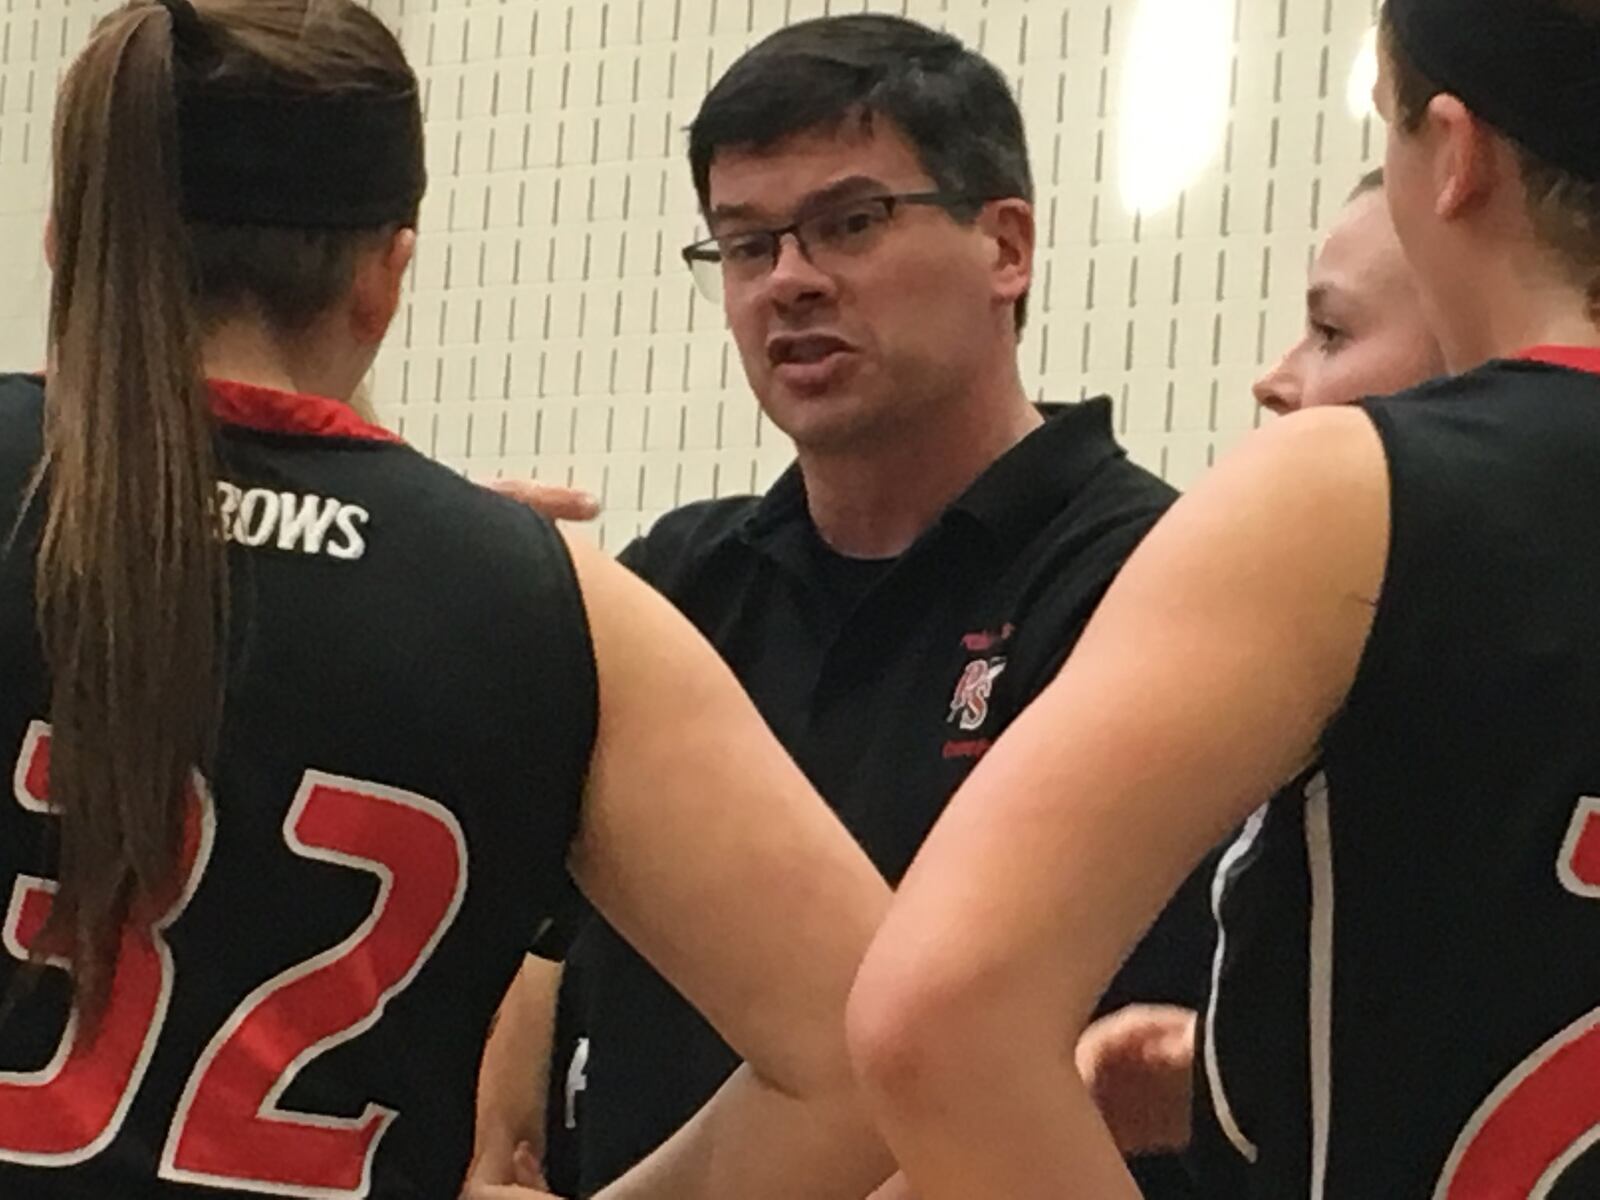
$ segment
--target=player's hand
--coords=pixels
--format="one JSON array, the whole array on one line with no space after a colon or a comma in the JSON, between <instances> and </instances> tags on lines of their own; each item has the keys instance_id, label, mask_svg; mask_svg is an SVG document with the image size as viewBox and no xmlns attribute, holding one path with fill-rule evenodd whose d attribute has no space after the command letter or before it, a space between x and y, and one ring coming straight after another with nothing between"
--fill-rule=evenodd
<instances>
[{"instance_id":1,"label":"player's hand","mask_svg":"<svg viewBox=\"0 0 1600 1200\"><path fill-rule=\"evenodd\" d=\"M499 479L485 483L490 490L526 505L549 519L582 522L592 521L600 515L600 505L595 496L580 490L519 479Z\"/></svg>"},{"instance_id":2,"label":"player's hand","mask_svg":"<svg viewBox=\"0 0 1600 1200\"><path fill-rule=\"evenodd\" d=\"M1183 1149L1192 1137L1191 1103L1197 1013L1182 1007L1132 1004L1089 1025L1075 1049L1078 1070L1122 1152L1129 1155Z\"/></svg>"},{"instance_id":3,"label":"player's hand","mask_svg":"<svg viewBox=\"0 0 1600 1200\"><path fill-rule=\"evenodd\" d=\"M502 1149L489 1148L483 1151L471 1166L462 1200L509 1200L514 1197L545 1196L550 1194L539 1159L528 1142L522 1140L508 1157Z\"/></svg>"}]
</instances>

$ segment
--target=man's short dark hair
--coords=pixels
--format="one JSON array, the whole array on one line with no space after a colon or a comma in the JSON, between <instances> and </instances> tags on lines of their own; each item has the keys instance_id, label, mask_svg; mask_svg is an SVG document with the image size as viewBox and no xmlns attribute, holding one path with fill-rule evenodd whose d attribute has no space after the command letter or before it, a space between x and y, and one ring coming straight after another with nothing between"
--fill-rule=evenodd
<instances>
[{"instance_id":1,"label":"man's short dark hair","mask_svg":"<svg viewBox=\"0 0 1600 1200\"><path fill-rule=\"evenodd\" d=\"M868 128L875 117L885 118L907 137L938 190L979 200L1017 197L1033 202L1034 190L1021 112L1000 70L953 37L904 18L881 13L816 18L784 28L762 41L737 60L710 91L690 129L690 160L701 209L708 209L711 167L718 150L735 147L763 150L794 134L859 120ZM1016 304L1016 322L1019 333L1026 319L1026 294ZM956 212L970 220L980 207L975 204L970 213Z\"/></svg>"}]
</instances>

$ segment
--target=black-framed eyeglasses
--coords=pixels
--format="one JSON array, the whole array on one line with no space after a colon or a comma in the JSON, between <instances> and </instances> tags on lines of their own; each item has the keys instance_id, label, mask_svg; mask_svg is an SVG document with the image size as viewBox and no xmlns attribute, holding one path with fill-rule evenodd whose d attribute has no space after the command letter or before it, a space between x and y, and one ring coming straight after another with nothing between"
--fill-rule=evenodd
<instances>
[{"instance_id":1,"label":"black-framed eyeglasses","mask_svg":"<svg viewBox=\"0 0 1600 1200\"><path fill-rule=\"evenodd\" d=\"M936 207L955 214L978 209L988 199L934 191L861 197L834 205L781 228L729 231L686 246L681 253L704 297L720 303L728 287L754 283L774 269L781 254L783 239L792 234L803 257L822 270L865 254L875 246L901 206Z\"/></svg>"}]
</instances>

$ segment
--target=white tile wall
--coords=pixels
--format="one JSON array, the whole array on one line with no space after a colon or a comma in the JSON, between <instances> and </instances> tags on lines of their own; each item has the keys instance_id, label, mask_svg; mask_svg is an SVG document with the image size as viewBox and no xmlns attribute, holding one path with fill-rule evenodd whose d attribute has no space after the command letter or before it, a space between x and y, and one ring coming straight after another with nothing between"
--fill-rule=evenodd
<instances>
[{"instance_id":1,"label":"white tile wall","mask_svg":"<svg viewBox=\"0 0 1600 1200\"><path fill-rule=\"evenodd\" d=\"M676 251L697 232L682 131L711 81L744 47L790 19L865 9L903 13L960 34L1014 79L1030 129L1044 241L1033 323L1022 349L1027 381L1041 398L1108 392L1117 400L1119 427L1134 456L1184 486L1257 420L1247 385L1298 329L1304 272L1316 231L1380 148L1380 130L1349 114L1345 88L1375 0L1235 0L1229 122L1211 164L1170 210L1139 218L1126 211L1117 189L1117 100L1135 0L373 0L373 7L396 28L425 83L432 184L408 303L375 372L375 396L382 418L418 446L460 469L571 481L603 494L602 540L615 547L673 504L763 487L789 459L789 446L755 411L717 313L696 296ZM45 276L40 250L53 93L59 74L109 0L0 0L0 366L33 367L41 361Z\"/></svg>"}]
</instances>

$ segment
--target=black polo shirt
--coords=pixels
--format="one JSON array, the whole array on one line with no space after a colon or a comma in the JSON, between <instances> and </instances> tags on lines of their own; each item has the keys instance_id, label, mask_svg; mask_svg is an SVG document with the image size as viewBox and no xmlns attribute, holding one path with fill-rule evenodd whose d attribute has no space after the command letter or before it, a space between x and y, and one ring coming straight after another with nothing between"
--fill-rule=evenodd
<instances>
[{"instance_id":1,"label":"black polo shirt","mask_svg":"<svg viewBox=\"0 0 1600 1200\"><path fill-rule=\"evenodd\" d=\"M1047 422L992 465L901 557L877 563L846 559L826 547L810 519L802 477L792 468L765 496L708 501L673 511L623 553L623 561L675 603L725 657L776 734L890 881L899 881L950 798L988 747L1058 671L1119 568L1176 496L1167 485L1129 460L1113 438L1109 400L1047 408ZM699 1015L604 923L594 918L571 947L559 1014L549 1113L551 1183L586 1193L611 1181L683 1124L729 1074L738 1060ZM1203 886L1189 886L1119 975L1105 1007L1137 1000L1200 1004L1212 942ZM1188 1195L1176 1177L1153 1197ZM588 1043L575 1068L572 1061L579 1037Z\"/></svg>"}]
</instances>

